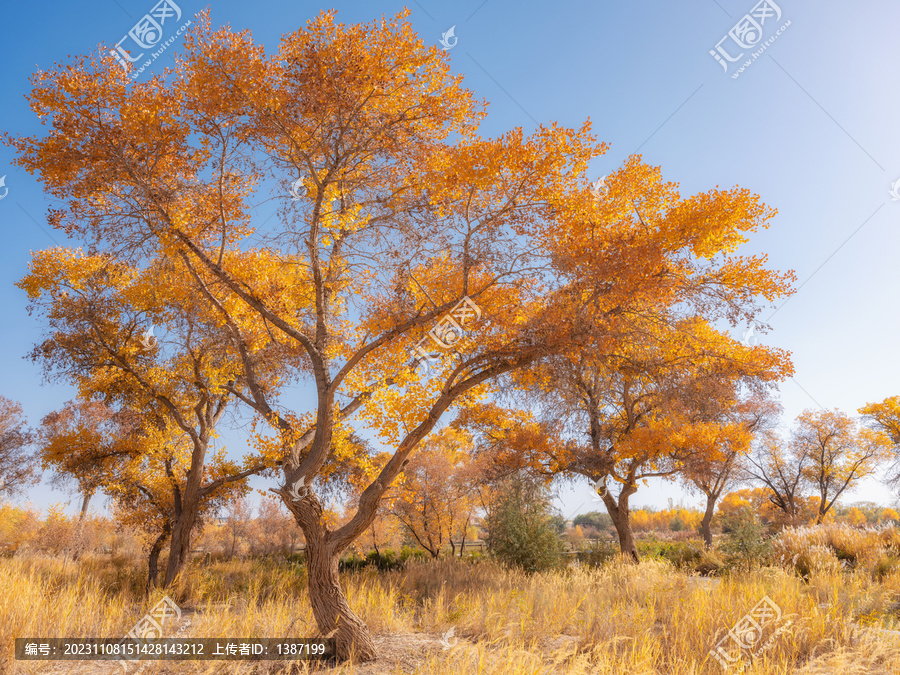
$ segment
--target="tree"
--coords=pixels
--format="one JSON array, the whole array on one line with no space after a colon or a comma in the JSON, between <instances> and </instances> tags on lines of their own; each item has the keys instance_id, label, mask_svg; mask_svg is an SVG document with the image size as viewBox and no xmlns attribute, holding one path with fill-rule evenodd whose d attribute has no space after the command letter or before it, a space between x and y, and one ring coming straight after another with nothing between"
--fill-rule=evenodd
<instances>
[{"instance_id":1,"label":"tree","mask_svg":"<svg viewBox=\"0 0 900 675\"><path fill-rule=\"evenodd\" d=\"M785 446L783 439L774 431L770 430L760 435L753 454L748 459L745 469L745 478L761 482L768 490L768 499L783 515L785 524L793 526L800 524L804 499L803 490L804 484L803 480L804 470L811 460L803 446L794 447L793 451Z\"/></svg>"},{"instance_id":2,"label":"tree","mask_svg":"<svg viewBox=\"0 0 900 675\"><path fill-rule=\"evenodd\" d=\"M772 500L772 492L767 488L745 488L726 493L720 501L717 512L717 517L724 533L734 529L737 523L745 522L754 518L773 529L779 529L787 525L793 525L810 522L814 519L817 505L814 499L809 497L797 497L798 513L790 519Z\"/></svg>"},{"instance_id":3,"label":"tree","mask_svg":"<svg viewBox=\"0 0 900 675\"><path fill-rule=\"evenodd\" d=\"M593 511L588 513L578 515L573 520L573 525L592 528L599 533L607 533L612 526L612 521L608 514L600 511Z\"/></svg>"},{"instance_id":4,"label":"tree","mask_svg":"<svg viewBox=\"0 0 900 675\"><path fill-rule=\"evenodd\" d=\"M176 425L157 419L153 424L144 419L140 425L135 424L136 414L119 414L115 417L132 421L129 425L121 427L109 448L108 456L98 463L96 454L88 454L88 461L93 463L100 487L112 500L119 528L142 531L149 537L147 590L156 585L159 558L181 515L179 511L185 503L182 499L190 473L193 446ZM190 535L200 532L206 518L229 501L246 492L246 485L229 480L201 495L191 525ZM212 484L233 468L219 450L206 465L208 484ZM93 453L96 445L87 445L72 449ZM78 452L68 459L74 465L78 465ZM169 558L177 554L170 545Z\"/></svg>"},{"instance_id":5,"label":"tree","mask_svg":"<svg viewBox=\"0 0 900 675\"><path fill-rule=\"evenodd\" d=\"M59 410L50 413L43 418L38 432L39 446L38 452L44 469L51 468L55 470L60 481L74 480L82 497L81 520L86 516L91 498L102 485L110 462L130 455L134 449L122 440L132 435L138 422L137 416L128 412L117 412L99 401L69 401Z\"/></svg>"},{"instance_id":6,"label":"tree","mask_svg":"<svg viewBox=\"0 0 900 675\"><path fill-rule=\"evenodd\" d=\"M302 541L302 535L290 513L277 500L266 494L266 498L261 501L257 514L257 518L251 523L249 535L251 554L259 556L270 556L278 553L285 556L293 555L295 550Z\"/></svg>"},{"instance_id":7,"label":"tree","mask_svg":"<svg viewBox=\"0 0 900 675\"><path fill-rule=\"evenodd\" d=\"M784 354L760 347L748 348L714 330L700 319L678 321L673 328L651 326L622 347L603 353L590 349L549 359L542 363L540 375L543 403L565 411L575 423L581 424L590 443L571 446L558 461L566 472L585 476L594 481L616 529L622 553L635 561L639 560L631 524L630 500L641 482L651 477L669 477L690 467L699 476L700 466L715 462L728 463L727 454L740 452L746 441L746 425L737 421L737 390L742 382L760 392L791 370ZM722 486L715 486L713 492L717 498ZM724 411L733 410L731 420Z\"/></svg>"},{"instance_id":8,"label":"tree","mask_svg":"<svg viewBox=\"0 0 900 675\"><path fill-rule=\"evenodd\" d=\"M877 403L868 403L858 410L869 427L884 434L892 445L894 460L887 477L887 483L895 488L900 486L900 396L891 396Z\"/></svg>"},{"instance_id":9,"label":"tree","mask_svg":"<svg viewBox=\"0 0 900 675\"><path fill-rule=\"evenodd\" d=\"M392 502L391 512L419 544L435 559L445 545L449 544L453 556L456 552L455 536L464 543L465 535L474 514L476 504L467 481L468 450L471 442L467 435L451 427L446 427L425 440L422 448L409 462L397 484L397 494Z\"/></svg>"},{"instance_id":10,"label":"tree","mask_svg":"<svg viewBox=\"0 0 900 675\"><path fill-rule=\"evenodd\" d=\"M719 397L710 397L707 402L711 404L701 413L706 420L720 424L717 431L708 440L719 447L719 452L713 452L713 447L704 452L694 453L688 457L683 472L688 484L703 493L706 498L706 505L700 525L700 532L707 549L712 547L712 536L711 525L717 502L726 488L732 484L738 471L738 465L750 446L750 435L771 427L781 410L780 406L768 397L757 395L742 399L735 397L726 402Z\"/></svg>"},{"instance_id":11,"label":"tree","mask_svg":"<svg viewBox=\"0 0 900 675\"><path fill-rule=\"evenodd\" d=\"M476 135L485 110L450 72L447 53L422 43L406 20L407 13L365 26L340 26L330 11L284 39L270 58L245 33L213 32L205 14L184 39L185 55L165 77L134 84L111 57L85 58L36 76L31 102L37 114L52 122L46 138L3 138L20 153L19 165L38 174L65 208L50 213L52 224L84 238L141 277L151 263L173 273L151 278L166 296L181 288L181 301L205 302L205 324L222 363L239 363L202 387L204 406L233 396L277 432L256 438L262 466L281 468L280 496L302 529L306 540L310 602L321 634L334 634L338 658L373 659L374 645L363 622L352 612L340 586L337 557L375 520L380 502L420 443L449 409L470 406L489 393L499 378L568 347L589 329L597 341L617 342L624 318L663 306L713 306L733 319L753 317L745 298L759 294L776 297L783 281L761 270L762 259L729 255L765 213L747 190L713 191L684 200L635 156L612 182L617 199L597 202L589 188L588 163L605 152L586 123L576 130L550 123L527 136L519 128L493 140ZM346 425L368 426L391 451L360 495L356 512L338 528L330 529L320 497L322 478L347 450L338 437ZM251 224L256 194L274 185L282 206L276 220L257 230ZM297 410L287 384L308 381L315 400L310 409ZM457 351L439 360L420 345L427 341ZM193 505L201 489L194 462L187 492ZM182 551L190 529L185 521L172 535ZM184 431L194 439L202 434L181 415ZM433 371L419 376L414 368L435 360ZM477 342L461 333L475 329Z\"/></svg>"},{"instance_id":12,"label":"tree","mask_svg":"<svg viewBox=\"0 0 900 675\"><path fill-rule=\"evenodd\" d=\"M864 525L868 522L865 514L856 507L851 507L851 508L848 514L848 520L851 525L856 526Z\"/></svg>"},{"instance_id":13,"label":"tree","mask_svg":"<svg viewBox=\"0 0 900 675\"><path fill-rule=\"evenodd\" d=\"M23 414L21 405L0 395L0 494L14 494L20 492L26 487L37 482L34 471L32 457L26 453L25 448L32 442L33 434L26 426L27 421Z\"/></svg>"},{"instance_id":14,"label":"tree","mask_svg":"<svg viewBox=\"0 0 900 675\"><path fill-rule=\"evenodd\" d=\"M548 493L542 484L522 472L504 479L497 493L497 501L493 504L485 522L488 533L487 543L492 554L502 562L520 567L527 572L539 572L559 565L563 550L562 542L552 525Z\"/></svg>"},{"instance_id":15,"label":"tree","mask_svg":"<svg viewBox=\"0 0 900 675\"><path fill-rule=\"evenodd\" d=\"M187 478L181 486L173 477L174 500L171 510L170 552L164 584L171 585L185 562L203 501L225 485L268 468L262 459L247 458L245 471L218 455L213 468L207 465L217 426L244 380L235 356L221 340L215 320L194 299L177 262L159 258L140 272L108 254L87 255L79 251L58 248L34 253L29 274L17 284L28 292L30 312L36 309L45 317L47 331L44 341L33 349L31 358L42 365L48 375L76 383L82 401L97 401L141 420L139 433L173 449L184 441L191 447L186 466ZM97 445L104 421L102 414L90 422L90 403L85 403L74 418L69 413L47 421L47 462L74 472L87 491L93 487L92 470L104 455L103 444ZM167 334L151 337L148 325L165 328ZM179 461L172 450L161 462L171 465ZM132 446L128 453L137 448L154 451L154 444ZM211 469L220 475L204 483ZM259 358L258 370L266 367ZM77 443L70 451L69 440Z\"/></svg>"},{"instance_id":16,"label":"tree","mask_svg":"<svg viewBox=\"0 0 900 675\"><path fill-rule=\"evenodd\" d=\"M252 517L252 511L244 496L237 496L228 503L225 510L225 523L226 531L229 537L229 545L228 558L233 558L236 552L241 553L241 547L239 540L244 544L251 530L250 522Z\"/></svg>"},{"instance_id":17,"label":"tree","mask_svg":"<svg viewBox=\"0 0 900 675\"><path fill-rule=\"evenodd\" d=\"M792 445L795 456L808 458L801 471L802 479L818 494L819 502L816 522L820 523L841 495L864 478L874 473L879 463L886 458L890 443L885 434L862 428L848 415L837 410L806 410L797 418L792 436Z\"/></svg>"}]
</instances>

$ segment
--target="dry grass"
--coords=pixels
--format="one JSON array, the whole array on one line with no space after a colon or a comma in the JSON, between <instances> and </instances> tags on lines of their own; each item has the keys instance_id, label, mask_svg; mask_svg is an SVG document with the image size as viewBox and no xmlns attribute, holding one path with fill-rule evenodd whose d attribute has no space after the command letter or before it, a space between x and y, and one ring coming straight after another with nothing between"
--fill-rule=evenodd
<instances>
[{"instance_id":1,"label":"dry grass","mask_svg":"<svg viewBox=\"0 0 900 675\"><path fill-rule=\"evenodd\" d=\"M900 574L882 563L900 540L894 533L878 530L850 531L824 527L786 532L775 545L786 564L723 578L717 585L676 571L668 563L649 561L636 566L617 561L597 569L581 568L530 576L485 562L471 564L449 561L410 564L404 571L379 574L369 570L345 576L344 586L351 603L376 636L382 656L376 663L319 670L330 673L511 674L661 673L679 675L723 672L708 653L718 640L766 594L782 609L782 622L793 621L768 650L742 672L772 675L791 673L900 673L900 642L882 630L892 628L900 594ZM122 670L112 662L12 662L12 636L122 636L163 594L157 591L149 600L142 597L143 571L137 561L88 556L78 563L46 557L0 558L0 670L11 673L114 673ZM185 612L177 629L182 636L223 637L312 637L318 633L307 602L303 567L269 562L231 561L206 567L192 566L170 594ZM306 673L316 666L207 661L145 662L144 673ZM441 648L440 637L452 625L459 641L448 650ZM796 572L793 556L809 558L808 581Z\"/></svg>"}]
</instances>

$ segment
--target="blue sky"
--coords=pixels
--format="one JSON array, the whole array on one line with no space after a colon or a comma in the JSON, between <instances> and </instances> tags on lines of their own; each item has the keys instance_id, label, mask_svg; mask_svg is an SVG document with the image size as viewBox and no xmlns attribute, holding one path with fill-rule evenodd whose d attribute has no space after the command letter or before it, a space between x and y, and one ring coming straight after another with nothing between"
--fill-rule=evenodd
<instances>
[{"instance_id":1,"label":"blue sky","mask_svg":"<svg viewBox=\"0 0 900 675\"><path fill-rule=\"evenodd\" d=\"M853 414L862 404L900 393L897 293L900 288L900 203L889 192L900 177L900 97L896 82L896 64L900 62L900 3L874 0L859 4L783 1L765 6L743 0L556 2L473 0L450 3L422 0L410 2L410 20L424 41L437 44L452 26L456 42L448 38L453 69L465 75L465 85L491 104L481 132L489 137L521 125L527 132L552 120L575 127L589 116L598 137L612 146L590 169L597 178L611 172L635 151L681 186L682 195L736 184L754 191L779 212L769 230L755 236L745 250L768 254L771 267L796 270L799 291L783 305L766 312L773 330L760 341L792 351L797 374L780 388L786 425L806 407L839 408ZM25 294L12 285L26 273L30 251L70 241L46 224L47 209L57 205L32 176L13 166L13 152L0 145L0 235L0 394L21 402L32 424L73 396L71 389L58 384L42 385L40 369L23 358L40 336L40 325L27 315ZM25 100L30 73L121 39L154 5L156 0L92 0L78 3L16 3L5 8L0 33L0 128L13 133L35 133L40 129ZM221 0L212 6L212 22L250 30L256 42L273 51L283 33L299 29L322 9L335 8L344 23L366 22L401 10L402 2L341 2L325 5L267 0L248 2ZM762 38L725 72L710 53L718 44L732 58L742 51L728 31L752 43L752 36L739 32L743 15L762 17ZM654 482L634 495L633 504L663 507L669 498L698 506L701 501L673 485ZM586 484L562 492L561 507L566 516L599 508ZM872 479L851 494L848 499L892 503L896 497ZM165 25L164 40L206 5L176 0L184 16ZM70 498L43 485L29 496L38 508ZM181 46L178 38L149 68L153 74L172 64L171 53ZM771 40L755 61L735 78L736 68ZM240 455L240 438L232 437L227 446ZM272 484L258 479L253 485L264 489Z\"/></svg>"}]
</instances>

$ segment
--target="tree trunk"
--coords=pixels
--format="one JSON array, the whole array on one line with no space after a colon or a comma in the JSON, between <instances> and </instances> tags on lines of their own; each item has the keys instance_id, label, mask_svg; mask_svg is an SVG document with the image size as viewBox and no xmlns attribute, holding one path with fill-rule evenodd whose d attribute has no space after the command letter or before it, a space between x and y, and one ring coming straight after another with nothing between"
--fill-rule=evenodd
<instances>
[{"instance_id":1,"label":"tree trunk","mask_svg":"<svg viewBox=\"0 0 900 675\"><path fill-rule=\"evenodd\" d=\"M707 503L704 515L700 525L700 529L703 540L707 549L712 548L711 520L712 520L718 495L711 493L707 495Z\"/></svg>"},{"instance_id":2,"label":"tree trunk","mask_svg":"<svg viewBox=\"0 0 900 675\"><path fill-rule=\"evenodd\" d=\"M322 635L327 636L332 633L336 643L335 655L340 662L352 658L357 661L369 661L376 657L375 645L365 624L351 609L340 584L338 569L338 555L326 541L324 537L311 536L310 532L305 531L309 596L313 614Z\"/></svg>"},{"instance_id":3,"label":"tree trunk","mask_svg":"<svg viewBox=\"0 0 900 675\"><path fill-rule=\"evenodd\" d=\"M84 520L88 511L89 506L93 493L94 492L84 492L82 506L79 518L80 522Z\"/></svg>"},{"instance_id":4,"label":"tree trunk","mask_svg":"<svg viewBox=\"0 0 900 675\"><path fill-rule=\"evenodd\" d=\"M341 586L339 576L339 555L355 536L345 537L338 542L339 533L328 530L324 522L321 505L312 493L298 502L285 490L277 491L303 532L305 546L309 601L321 636L335 639L335 658L341 662L352 659L358 662L372 661L377 657L374 643L366 625L351 609ZM360 522L356 537L372 525L377 508L377 501L366 502L361 500L361 510L366 511L366 518Z\"/></svg>"},{"instance_id":5,"label":"tree trunk","mask_svg":"<svg viewBox=\"0 0 900 675\"><path fill-rule=\"evenodd\" d=\"M624 484L617 502L608 491L604 493L603 500L618 535L620 546L620 552L633 562L639 562L639 558L630 521L630 512L628 504L630 496L636 492L636 486Z\"/></svg>"},{"instance_id":6,"label":"tree trunk","mask_svg":"<svg viewBox=\"0 0 900 675\"><path fill-rule=\"evenodd\" d=\"M176 520L172 528L172 533L169 550L169 556L164 583L164 587L169 587L183 568L189 554L191 542L191 531L196 520L196 508L191 509L185 504L181 517Z\"/></svg>"},{"instance_id":7,"label":"tree trunk","mask_svg":"<svg viewBox=\"0 0 900 675\"><path fill-rule=\"evenodd\" d=\"M191 468L188 473L185 489L182 491L174 477L170 464L166 464L166 471L172 481L172 486L174 505L174 515L169 550L169 556L164 584L165 587L169 587L183 568L190 552L192 530L197 522L201 502L200 484L202 477L206 445L205 441L200 447L194 447Z\"/></svg>"},{"instance_id":8,"label":"tree trunk","mask_svg":"<svg viewBox=\"0 0 900 675\"><path fill-rule=\"evenodd\" d=\"M148 572L147 593L156 583L158 572L158 560L166 539L170 535L171 529L169 522L166 522L163 530L153 544L150 551L148 561Z\"/></svg>"},{"instance_id":9,"label":"tree trunk","mask_svg":"<svg viewBox=\"0 0 900 675\"><path fill-rule=\"evenodd\" d=\"M379 557L380 560L380 552L377 545L377 539L374 524L373 524L371 528L373 540L373 546L376 553Z\"/></svg>"},{"instance_id":10,"label":"tree trunk","mask_svg":"<svg viewBox=\"0 0 900 675\"><path fill-rule=\"evenodd\" d=\"M81 510L79 518L79 524L76 533L76 539L73 554L73 561L78 561L85 547L84 534L84 521L88 508L89 503L93 492L84 492Z\"/></svg>"},{"instance_id":11,"label":"tree trunk","mask_svg":"<svg viewBox=\"0 0 900 675\"><path fill-rule=\"evenodd\" d=\"M459 557L462 558L464 554L464 549L466 541L466 536L471 517L471 514L469 514L463 527L461 540Z\"/></svg>"}]
</instances>

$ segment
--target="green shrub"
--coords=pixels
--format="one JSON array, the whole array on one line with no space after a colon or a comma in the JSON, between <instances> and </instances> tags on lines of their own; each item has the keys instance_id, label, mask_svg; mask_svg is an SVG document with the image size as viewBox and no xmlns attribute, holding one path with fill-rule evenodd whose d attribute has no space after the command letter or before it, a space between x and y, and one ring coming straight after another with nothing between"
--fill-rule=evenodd
<instances>
[{"instance_id":1,"label":"green shrub","mask_svg":"<svg viewBox=\"0 0 900 675\"><path fill-rule=\"evenodd\" d=\"M485 522L488 533L488 545L493 556L503 563L520 568L528 572L537 572L561 566L563 554L563 543L555 531L547 490L540 484L524 475L516 475L505 480L499 487L497 501L492 504Z\"/></svg>"},{"instance_id":2,"label":"green shrub","mask_svg":"<svg viewBox=\"0 0 900 675\"><path fill-rule=\"evenodd\" d=\"M723 561L713 552L707 551L704 544L700 540L667 542L653 538L637 542L639 554L642 558L654 558L670 561L676 568L698 572L703 575L711 575L724 566Z\"/></svg>"},{"instance_id":3,"label":"green shrub","mask_svg":"<svg viewBox=\"0 0 900 675\"><path fill-rule=\"evenodd\" d=\"M599 541L593 543L588 549L576 552L576 560L581 564L591 567L599 567L615 559L618 555L620 551L618 545L611 541Z\"/></svg>"},{"instance_id":4,"label":"green shrub","mask_svg":"<svg viewBox=\"0 0 900 675\"><path fill-rule=\"evenodd\" d=\"M339 563L339 571L357 571L369 567L374 568L381 572L393 571L402 569L408 560L425 560L427 556L425 551L403 545L398 555L392 548L386 548L379 552L371 550L364 558L352 553L343 558Z\"/></svg>"},{"instance_id":5,"label":"green shrub","mask_svg":"<svg viewBox=\"0 0 900 675\"><path fill-rule=\"evenodd\" d=\"M726 568L741 571L748 571L765 563L769 553L770 546L766 534L766 527L754 518L746 518L728 524L730 531L725 535L719 545L719 550L723 555Z\"/></svg>"}]
</instances>

